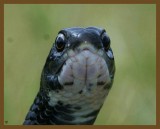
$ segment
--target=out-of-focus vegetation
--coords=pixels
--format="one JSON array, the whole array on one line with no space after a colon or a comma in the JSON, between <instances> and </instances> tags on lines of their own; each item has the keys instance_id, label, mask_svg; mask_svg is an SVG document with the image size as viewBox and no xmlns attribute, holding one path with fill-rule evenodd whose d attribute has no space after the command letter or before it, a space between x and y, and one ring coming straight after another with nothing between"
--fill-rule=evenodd
<instances>
[{"instance_id":1,"label":"out-of-focus vegetation","mask_svg":"<svg viewBox=\"0 0 160 129\"><path fill-rule=\"evenodd\" d=\"M47 56L58 32L62 28L78 26L82 27L95 26L105 28L111 39L111 45L114 52L116 67L116 72L114 84L94 125L148 125L156 123L156 46L156 6L154 5L143 4L139 5L94 5L56 5L7 5L5 7L5 34L4 51L5 56L4 63L5 67L4 72L5 72L4 79L4 106L5 110L4 115L4 120L9 122L7 124L16 125L22 124L27 113L39 89L40 78L41 72Z\"/></svg>"}]
</instances>

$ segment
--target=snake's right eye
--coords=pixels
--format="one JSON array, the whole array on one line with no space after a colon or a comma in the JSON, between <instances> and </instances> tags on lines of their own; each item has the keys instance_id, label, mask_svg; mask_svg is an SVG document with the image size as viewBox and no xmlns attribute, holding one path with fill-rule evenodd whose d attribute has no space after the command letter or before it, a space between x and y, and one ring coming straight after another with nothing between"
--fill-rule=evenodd
<instances>
[{"instance_id":1,"label":"snake's right eye","mask_svg":"<svg viewBox=\"0 0 160 129\"><path fill-rule=\"evenodd\" d=\"M108 50L110 47L110 39L107 35L105 31L102 35L101 39L102 37L102 40L103 46L106 51L108 51Z\"/></svg>"},{"instance_id":2,"label":"snake's right eye","mask_svg":"<svg viewBox=\"0 0 160 129\"><path fill-rule=\"evenodd\" d=\"M59 34L56 39L55 44L57 51L59 52L63 51L63 50L65 47L66 42L65 41L65 36L63 34Z\"/></svg>"}]
</instances>

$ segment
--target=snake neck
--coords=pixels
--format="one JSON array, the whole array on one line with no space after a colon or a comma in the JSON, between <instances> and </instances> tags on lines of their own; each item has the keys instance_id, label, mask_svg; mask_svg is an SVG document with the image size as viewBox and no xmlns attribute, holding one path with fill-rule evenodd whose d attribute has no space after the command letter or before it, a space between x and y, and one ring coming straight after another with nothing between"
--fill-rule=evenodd
<instances>
[{"instance_id":1,"label":"snake neck","mask_svg":"<svg viewBox=\"0 0 160 129\"><path fill-rule=\"evenodd\" d=\"M93 124L96 119L98 113L100 109L96 110L90 110L88 113L88 110L84 111L80 110L83 109L79 106L74 106L70 104L65 104L61 101L57 101L57 102L54 106L49 103L50 102L50 98L45 94L43 92L39 92L36 97L27 115L23 124L24 125L85 125L89 124L89 125Z\"/></svg>"}]
</instances>

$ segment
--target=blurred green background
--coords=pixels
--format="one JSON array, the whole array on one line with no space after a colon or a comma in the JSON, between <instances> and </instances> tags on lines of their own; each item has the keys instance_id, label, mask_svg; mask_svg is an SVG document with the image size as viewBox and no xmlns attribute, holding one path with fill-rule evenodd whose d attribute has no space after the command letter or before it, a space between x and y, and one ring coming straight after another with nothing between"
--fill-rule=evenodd
<instances>
[{"instance_id":1,"label":"blurred green background","mask_svg":"<svg viewBox=\"0 0 160 129\"><path fill-rule=\"evenodd\" d=\"M145 125L156 124L156 5L152 4L130 5L125 4L113 5L90 5L92 4L84 5L57 5L59 4L51 5L35 5L7 4L5 7L4 23L5 21L4 40L4 57L5 74L4 77L4 106L5 110L4 115L4 120L8 122L9 125L17 125L22 124L27 113L39 89L40 77L42 69L48 54L57 34L60 29L68 27L81 26L79 27L96 26L105 28L111 39L111 45L114 52L116 67L116 72L114 84L94 125Z\"/></svg>"}]
</instances>

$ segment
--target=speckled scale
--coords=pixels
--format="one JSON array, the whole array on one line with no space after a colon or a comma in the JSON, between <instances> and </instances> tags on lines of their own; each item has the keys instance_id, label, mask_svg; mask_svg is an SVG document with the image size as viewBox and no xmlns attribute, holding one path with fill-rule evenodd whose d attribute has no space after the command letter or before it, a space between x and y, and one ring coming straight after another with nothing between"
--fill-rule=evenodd
<instances>
[{"instance_id":1,"label":"speckled scale","mask_svg":"<svg viewBox=\"0 0 160 129\"><path fill-rule=\"evenodd\" d=\"M36 98L35 98L34 102L31 107L30 110L27 115L25 119L25 122L22 124L26 125L30 125L43 124L48 124L48 119L49 119L51 115L49 115L53 112L51 107L48 104L48 99L46 95L41 93L38 93Z\"/></svg>"}]
</instances>

